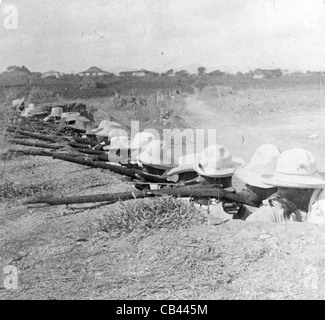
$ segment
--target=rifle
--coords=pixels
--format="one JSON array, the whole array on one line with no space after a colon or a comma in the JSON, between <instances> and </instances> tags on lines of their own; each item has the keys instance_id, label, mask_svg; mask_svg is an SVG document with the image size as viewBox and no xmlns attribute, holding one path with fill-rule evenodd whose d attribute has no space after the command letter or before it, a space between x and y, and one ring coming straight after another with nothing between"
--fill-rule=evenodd
<instances>
[{"instance_id":1,"label":"rifle","mask_svg":"<svg viewBox=\"0 0 325 320\"><path fill-rule=\"evenodd\" d=\"M92 160L88 160L79 158L80 154L75 155L71 154L65 155L67 154L53 153L44 151L26 150L15 150L11 149L7 152L14 153L21 153L36 156L49 156L54 159L58 159L69 162L84 165L95 168L107 169L115 173L126 176L136 179L140 179L142 178L148 182L157 183L172 183L161 176L150 174L138 169L125 167L114 164L112 164L102 161L97 161L96 157Z\"/></svg>"},{"instance_id":2,"label":"rifle","mask_svg":"<svg viewBox=\"0 0 325 320\"><path fill-rule=\"evenodd\" d=\"M61 145L55 144L48 144L32 142L27 141L15 140L9 140L8 142L12 143L13 144L21 145L34 147L48 149L52 149L58 150L63 148L67 146L62 144ZM87 149L85 145L81 144L73 143L69 142L65 142L66 144L71 146L75 148L80 152L93 155L104 156L106 155L105 151L101 151L97 150ZM106 159L102 161L108 161L106 157Z\"/></svg>"},{"instance_id":3,"label":"rifle","mask_svg":"<svg viewBox=\"0 0 325 320\"><path fill-rule=\"evenodd\" d=\"M17 133L23 135L24 135L41 140L53 142L58 142L60 139L65 137L60 137L43 135L27 131L25 131L15 128L9 127L5 129L9 132Z\"/></svg>"},{"instance_id":4,"label":"rifle","mask_svg":"<svg viewBox=\"0 0 325 320\"><path fill-rule=\"evenodd\" d=\"M57 205L79 204L84 203L93 203L104 202L108 204L112 204L121 201L150 197L167 195L176 197L205 198L216 198L220 200L224 199L230 201L252 206L258 207L260 203L260 199L255 194L241 193L235 193L211 186L205 186L185 187L180 187L170 188L155 190L147 190L117 193L90 195L69 197L49 198L41 198L24 202L25 205L45 203L52 206Z\"/></svg>"},{"instance_id":5,"label":"rifle","mask_svg":"<svg viewBox=\"0 0 325 320\"><path fill-rule=\"evenodd\" d=\"M17 133L21 135L27 136L40 140L52 142L52 143L61 142L65 140L68 140L71 145L75 147L81 147L82 144L84 149L86 144L87 145L91 147L92 147L98 144L89 139L76 137L69 137L62 135L51 135L53 136L45 135L28 131L25 131L18 128L10 127L5 128L8 132ZM71 141L73 138L77 143Z\"/></svg>"}]
</instances>

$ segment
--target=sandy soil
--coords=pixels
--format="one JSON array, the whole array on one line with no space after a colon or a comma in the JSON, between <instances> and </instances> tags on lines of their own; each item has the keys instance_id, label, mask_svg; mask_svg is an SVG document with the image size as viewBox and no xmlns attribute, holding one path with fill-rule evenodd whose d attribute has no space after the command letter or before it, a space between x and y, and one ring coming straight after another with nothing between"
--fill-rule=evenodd
<instances>
[{"instance_id":1,"label":"sandy soil","mask_svg":"<svg viewBox=\"0 0 325 320\"><path fill-rule=\"evenodd\" d=\"M283 151L287 149L296 147L305 148L313 153L316 158L319 169L325 172L325 133L324 129L325 117L325 107L317 105L307 113L307 110L303 108L292 110L281 109L281 105L278 105L276 110L268 110L262 109L253 111L248 108L247 112L237 112L236 107L236 97L226 97L224 103L230 108L228 109L214 104L215 100L204 102L198 94L185 98L188 114L186 118L191 128L204 129L214 129L216 133L215 143L224 145L228 147L233 155L239 156L248 162L256 149L262 144L267 143L271 143L276 145ZM242 183L234 178L234 186L241 187ZM195 147L202 149L201 144Z\"/></svg>"},{"instance_id":2,"label":"sandy soil","mask_svg":"<svg viewBox=\"0 0 325 320\"><path fill-rule=\"evenodd\" d=\"M99 232L97 226L104 216L114 212L114 205L92 209L91 205L47 207L41 206L24 206L22 198L4 201L0 217L0 299L325 299L325 226L310 225L297 223L279 224L251 223L234 220L215 226L208 223L178 230L163 229L145 234L136 230L127 235L119 236L106 232ZM186 100L188 113L187 120L193 128L216 128L221 137L219 142L229 147L234 155L240 155L248 161L257 146L262 143L271 142L284 149L294 146L307 146L322 161L324 154L320 148L323 144L322 115L301 113L292 115L276 112L249 114L246 119L242 114L227 114L195 96L188 96ZM80 195L132 189L132 185L105 170L88 169L74 164L66 164L54 159L21 157L1 164L1 172L5 170L6 176L21 184L50 181L58 186L50 195ZM14 265L19 271L18 290L8 290L1 288L1 266ZM318 138L310 139L312 133L318 134Z\"/></svg>"},{"instance_id":3,"label":"sandy soil","mask_svg":"<svg viewBox=\"0 0 325 320\"><path fill-rule=\"evenodd\" d=\"M238 113L229 110L219 109L217 105L213 105L213 102L207 103L201 100L197 95L186 97L187 109L190 113L187 119L191 128L208 129L215 129L217 133L217 137L216 142L229 147L234 155L238 155L244 157L247 162L258 146L264 143L273 143L283 150L295 147L307 148L315 155L321 167L325 164L325 151L323 147L325 140L324 130L325 116L325 106L322 108L316 107L309 111L304 109L289 111L279 109L274 111L264 110L249 110ZM228 97L226 101L229 105L230 110L235 98ZM318 135L315 139L309 137L314 134Z\"/></svg>"}]
</instances>

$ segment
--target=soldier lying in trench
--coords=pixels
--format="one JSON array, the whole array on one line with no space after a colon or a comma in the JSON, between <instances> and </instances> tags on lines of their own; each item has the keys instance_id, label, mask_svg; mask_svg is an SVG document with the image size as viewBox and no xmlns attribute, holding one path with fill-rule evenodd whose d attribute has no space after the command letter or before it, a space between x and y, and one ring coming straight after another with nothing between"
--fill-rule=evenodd
<instances>
[{"instance_id":1,"label":"soldier lying in trench","mask_svg":"<svg viewBox=\"0 0 325 320\"><path fill-rule=\"evenodd\" d=\"M280 223L290 221L315 223L320 224L325 223L325 193L324 189L325 183L324 175L319 172L317 168L316 162L312 154L304 149L295 148L283 152L279 157L273 174L264 174L260 175L260 183L263 183L270 188L264 190L270 190L278 188L276 192L272 194L263 201L261 207L253 212L248 212L248 209L238 204L235 209L239 210L245 210L243 217L247 221L255 221L276 222ZM239 170L236 175L247 183L248 181L244 173ZM234 204L224 204L225 211L229 209Z\"/></svg>"},{"instance_id":2,"label":"soldier lying in trench","mask_svg":"<svg viewBox=\"0 0 325 320\"><path fill-rule=\"evenodd\" d=\"M269 175L274 173L278 159L281 153L281 152L275 145L269 144L262 144L255 152L248 164L236 170L234 174L239 179L245 183L245 189L241 191L242 193L253 194L251 193L258 195L261 205L263 200L267 199L272 195L277 192L277 188L266 184L262 180L262 175ZM248 207L238 203L224 202L223 207L224 211L230 214L232 214L235 219L245 219L257 209L254 207Z\"/></svg>"}]
</instances>

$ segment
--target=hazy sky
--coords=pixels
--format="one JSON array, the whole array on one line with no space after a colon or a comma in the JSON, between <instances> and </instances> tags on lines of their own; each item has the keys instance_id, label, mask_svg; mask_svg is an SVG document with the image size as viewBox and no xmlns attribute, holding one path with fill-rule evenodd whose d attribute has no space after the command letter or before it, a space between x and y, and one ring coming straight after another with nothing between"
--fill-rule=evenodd
<instances>
[{"instance_id":1,"label":"hazy sky","mask_svg":"<svg viewBox=\"0 0 325 320\"><path fill-rule=\"evenodd\" d=\"M228 66L235 70L245 71L259 67L271 68L275 67L310 70L325 69L325 7L324 0L2 0L0 7L0 72L10 65L24 65L33 71L47 71L52 69L64 72L80 72L93 65L101 67L108 71L121 67L136 69L141 68L160 71L195 64L224 69ZM4 9L7 4L16 5L19 13L17 30L6 30L3 25Z\"/></svg>"}]
</instances>

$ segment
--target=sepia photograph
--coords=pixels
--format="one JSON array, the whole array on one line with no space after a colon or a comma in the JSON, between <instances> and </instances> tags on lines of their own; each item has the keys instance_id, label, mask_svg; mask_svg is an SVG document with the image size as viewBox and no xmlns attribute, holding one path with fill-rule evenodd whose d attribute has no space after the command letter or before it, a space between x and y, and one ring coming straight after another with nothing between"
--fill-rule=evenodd
<instances>
[{"instance_id":1,"label":"sepia photograph","mask_svg":"<svg viewBox=\"0 0 325 320\"><path fill-rule=\"evenodd\" d=\"M0 300L111 300L111 315L159 316L215 314L208 300L325 300L325 187L325 0L319 0L34 0L0 0Z\"/></svg>"}]
</instances>

